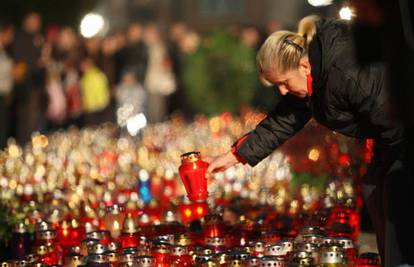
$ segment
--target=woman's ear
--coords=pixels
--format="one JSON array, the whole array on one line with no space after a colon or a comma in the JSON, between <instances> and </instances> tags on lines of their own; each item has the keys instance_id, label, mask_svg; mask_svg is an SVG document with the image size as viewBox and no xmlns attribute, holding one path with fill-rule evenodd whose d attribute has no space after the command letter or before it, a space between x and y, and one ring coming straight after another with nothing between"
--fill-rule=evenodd
<instances>
[{"instance_id":1,"label":"woman's ear","mask_svg":"<svg viewBox=\"0 0 414 267\"><path fill-rule=\"evenodd\" d=\"M309 61L309 58L306 56L301 58L299 64L299 68L303 70L303 72L304 70L306 75L310 75L311 73L311 65Z\"/></svg>"}]
</instances>

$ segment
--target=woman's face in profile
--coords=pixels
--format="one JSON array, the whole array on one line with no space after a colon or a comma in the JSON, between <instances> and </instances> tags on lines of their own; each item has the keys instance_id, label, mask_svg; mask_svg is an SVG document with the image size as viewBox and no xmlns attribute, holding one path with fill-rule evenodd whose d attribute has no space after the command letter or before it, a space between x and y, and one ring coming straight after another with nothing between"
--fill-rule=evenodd
<instances>
[{"instance_id":1,"label":"woman's face in profile","mask_svg":"<svg viewBox=\"0 0 414 267\"><path fill-rule=\"evenodd\" d=\"M279 91L281 95L291 94L298 97L303 98L308 95L307 81L307 77L310 73L311 68L309 62L307 58L301 59L299 67L296 69L289 70L282 73L279 73L275 70L264 73L266 80L277 86Z\"/></svg>"}]
</instances>

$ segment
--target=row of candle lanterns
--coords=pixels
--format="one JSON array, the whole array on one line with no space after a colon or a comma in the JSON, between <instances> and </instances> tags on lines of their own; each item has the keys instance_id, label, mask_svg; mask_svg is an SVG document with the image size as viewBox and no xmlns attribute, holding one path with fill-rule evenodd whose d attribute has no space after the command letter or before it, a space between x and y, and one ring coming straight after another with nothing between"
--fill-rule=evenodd
<instances>
[{"instance_id":1,"label":"row of candle lanterns","mask_svg":"<svg viewBox=\"0 0 414 267\"><path fill-rule=\"evenodd\" d=\"M125 264L139 266L189 266L236 263L245 264L260 264L274 258L270 255L253 249L257 246L266 248L279 242L290 242L298 255L289 252L280 263L297 262L299 258L300 242L296 240L299 230L309 224L325 228L325 235L334 238L347 238L355 242L359 229L358 207L354 206L355 195L350 181L332 183L324 194L304 184L298 194L292 194L288 188L291 177L286 157L279 153L273 155L254 170L244 166L238 166L216 176L212 185L201 179L198 192L188 181L183 189L177 174L180 154L194 147L199 147L208 154L212 140L221 140L214 149L224 149L240 131L242 122L224 116L207 120L199 120L188 126L173 121L150 128L140 141L116 134L117 130L112 127L79 130L73 129L47 137L40 135L34 136L31 146L22 148L13 143L0 156L2 162L0 184L2 201L6 202L12 214L20 219L8 244L10 261L3 265L65 265L112 266ZM191 163L197 153L191 153L181 157ZM191 265L174 265L178 256ZM319 265L322 257L318 255L308 261ZM175 138L179 136L194 136L195 127L199 138ZM189 199L180 197L186 188ZM170 141L161 143L162 138Z\"/></svg>"}]
</instances>

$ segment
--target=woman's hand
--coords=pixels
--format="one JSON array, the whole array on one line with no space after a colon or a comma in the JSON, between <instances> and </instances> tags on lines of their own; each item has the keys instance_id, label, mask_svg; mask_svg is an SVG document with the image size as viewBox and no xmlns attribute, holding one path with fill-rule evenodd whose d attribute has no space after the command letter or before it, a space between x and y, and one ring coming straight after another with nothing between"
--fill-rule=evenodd
<instances>
[{"instance_id":1,"label":"woman's hand","mask_svg":"<svg viewBox=\"0 0 414 267\"><path fill-rule=\"evenodd\" d=\"M204 160L210 164L207 170L207 176L211 176L214 173L223 171L232 166L233 166L238 163L238 161L234 154L230 151L214 159L206 157Z\"/></svg>"}]
</instances>

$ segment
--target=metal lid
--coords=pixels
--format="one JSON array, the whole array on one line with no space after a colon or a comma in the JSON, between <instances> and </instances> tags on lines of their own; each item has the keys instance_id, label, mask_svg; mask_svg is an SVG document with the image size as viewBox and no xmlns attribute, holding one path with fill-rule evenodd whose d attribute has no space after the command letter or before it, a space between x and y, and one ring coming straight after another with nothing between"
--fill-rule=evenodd
<instances>
[{"instance_id":1,"label":"metal lid","mask_svg":"<svg viewBox=\"0 0 414 267\"><path fill-rule=\"evenodd\" d=\"M333 243L329 244L329 243L327 244L320 244L319 246L319 250L325 252L325 251L328 252L334 251L333 252L339 251L343 251L344 249L342 245L338 243Z\"/></svg>"},{"instance_id":2,"label":"metal lid","mask_svg":"<svg viewBox=\"0 0 414 267\"><path fill-rule=\"evenodd\" d=\"M343 252L341 251L325 251L321 253L320 259L320 263L323 264L340 263L344 263L345 261L345 257Z\"/></svg>"},{"instance_id":3,"label":"metal lid","mask_svg":"<svg viewBox=\"0 0 414 267\"><path fill-rule=\"evenodd\" d=\"M245 263L247 267L252 267L259 266L260 263L261 265L260 258L258 257L251 256L249 257L245 260Z\"/></svg>"},{"instance_id":4,"label":"metal lid","mask_svg":"<svg viewBox=\"0 0 414 267\"><path fill-rule=\"evenodd\" d=\"M39 221L35 224L35 231L37 232L44 231L48 229L50 229L49 224L45 221L41 221L43 220Z\"/></svg>"},{"instance_id":5,"label":"metal lid","mask_svg":"<svg viewBox=\"0 0 414 267\"><path fill-rule=\"evenodd\" d=\"M187 255L188 253L188 248L187 246L177 245L173 245L172 248L172 255L177 256Z\"/></svg>"},{"instance_id":6,"label":"metal lid","mask_svg":"<svg viewBox=\"0 0 414 267\"><path fill-rule=\"evenodd\" d=\"M284 256L286 254L284 250L284 247L280 244L273 244L265 247L264 255L267 256Z\"/></svg>"},{"instance_id":7,"label":"metal lid","mask_svg":"<svg viewBox=\"0 0 414 267\"><path fill-rule=\"evenodd\" d=\"M313 226L305 226L299 230L298 236L311 235L318 235L322 236L324 235L324 231L319 227Z\"/></svg>"},{"instance_id":8,"label":"metal lid","mask_svg":"<svg viewBox=\"0 0 414 267\"><path fill-rule=\"evenodd\" d=\"M70 266L74 266L81 265L83 261L83 256L79 254L69 254L66 258L66 260Z\"/></svg>"},{"instance_id":9,"label":"metal lid","mask_svg":"<svg viewBox=\"0 0 414 267\"><path fill-rule=\"evenodd\" d=\"M315 263L315 259L311 257L304 257L306 258L301 258L297 259L296 263L300 265L301 266L315 266L314 263Z\"/></svg>"},{"instance_id":10,"label":"metal lid","mask_svg":"<svg viewBox=\"0 0 414 267\"><path fill-rule=\"evenodd\" d=\"M102 254L107 251L107 246L99 243L95 244L94 244L87 247L89 255L90 254Z\"/></svg>"},{"instance_id":11,"label":"metal lid","mask_svg":"<svg viewBox=\"0 0 414 267\"><path fill-rule=\"evenodd\" d=\"M120 247L120 246L119 242L115 241L111 241L107 246L107 250L110 251L117 251Z\"/></svg>"},{"instance_id":12,"label":"metal lid","mask_svg":"<svg viewBox=\"0 0 414 267\"><path fill-rule=\"evenodd\" d=\"M238 248L236 247L232 247L233 250L226 253L233 259L246 260L249 256L250 254L244 250L234 250Z\"/></svg>"},{"instance_id":13,"label":"metal lid","mask_svg":"<svg viewBox=\"0 0 414 267\"><path fill-rule=\"evenodd\" d=\"M302 241L306 243L308 243L321 244L323 241L324 236L312 234L308 235L306 235L302 236Z\"/></svg>"},{"instance_id":14,"label":"metal lid","mask_svg":"<svg viewBox=\"0 0 414 267\"><path fill-rule=\"evenodd\" d=\"M268 267L266 266L279 267L283 267L286 265L286 261L283 260L283 259L276 257L262 257L260 260L260 265L258 266Z\"/></svg>"},{"instance_id":15,"label":"metal lid","mask_svg":"<svg viewBox=\"0 0 414 267\"><path fill-rule=\"evenodd\" d=\"M318 245L314 243L298 243L296 244L295 245L296 249L300 251L313 252L317 251L318 249Z\"/></svg>"},{"instance_id":16,"label":"metal lid","mask_svg":"<svg viewBox=\"0 0 414 267\"><path fill-rule=\"evenodd\" d=\"M69 247L69 251L68 249L69 254L71 253L76 254L80 254L81 250L81 247L79 246L73 246Z\"/></svg>"},{"instance_id":17,"label":"metal lid","mask_svg":"<svg viewBox=\"0 0 414 267\"><path fill-rule=\"evenodd\" d=\"M135 250L135 254L138 255L142 255L142 256L146 255L150 255L150 248L147 246L139 246L134 248L137 250Z\"/></svg>"},{"instance_id":18,"label":"metal lid","mask_svg":"<svg viewBox=\"0 0 414 267\"><path fill-rule=\"evenodd\" d=\"M201 156L200 152L196 151L191 151L193 152L188 152L181 155L180 157L182 161L183 162L194 162L200 159L201 157Z\"/></svg>"},{"instance_id":19,"label":"metal lid","mask_svg":"<svg viewBox=\"0 0 414 267\"><path fill-rule=\"evenodd\" d=\"M128 214L124 221L122 231L123 233L127 233L131 234L139 232L140 230L137 224L136 223L134 218L133 218L131 213L128 213Z\"/></svg>"},{"instance_id":20,"label":"metal lid","mask_svg":"<svg viewBox=\"0 0 414 267\"><path fill-rule=\"evenodd\" d=\"M166 235L161 235L157 236L155 240L157 240L165 243L172 244L174 243L174 240L175 238L173 234L164 234Z\"/></svg>"},{"instance_id":21,"label":"metal lid","mask_svg":"<svg viewBox=\"0 0 414 267\"><path fill-rule=\"evenodd\" d=\"M254 251L257 252L264 252L265 250L265 246L264 242L259 242L261 241L257 242L254 245Z\"/></svg>"},{"instance_id":22,"label":"metal lid","mask_svg":"<svg viewBox=\"0 0 414 267\"><path fill-rule=\"evenodd\" d=\"M177 221L177 216L174 212L169 210L170 211L167 211L164 215L164 222L169 223L173 223Z\"/></svg>"},{"instance_id":23,"label":"metal lid","mask_svg":"<svg viewBox=\"0 0 414 267\"><path fill-rule=\"evenodd\" d=\"M205 262L211 260L213 260L213 254L199 254L195 256L195 259L196 263L200 263Z\"/></svg>"},{"instance_id":24,"label":"metal lid","mask_svg":"<svg viewBox=\"0 0 414 267\"><path fill-rule=\"evenodd\" d=\"M281 240L283 241L279 241L278 244L282 246L285 254L289 253L289 252L293 251L293 242L288 240Z\"/></svg>"},{"instance_id":25,"label":"metal lid","mask_svg":"<svg viewBox=\"0 0 414 267\"><path fill-rule=\"evenodd\" d=\"M25 227L24 223L18 223L15 227L13 232L16 233L20 233L22 234L27 232L26 229L26 225Z\"/></svg>"},{"instance_id":26,"label":"metal lid","mask_svg":"<svg viewBox=\"0 0 414 267\"><path fill-rule=\"evenodd\" d=\"M80 245L81 245L81 249L85 249L90 246L92 246L98 243L99 243L99 239L93 238L84 238L86 239L82 239Z\"/></svg>"},{"instance_id":27,"label":"metal lid","mask_svg":"<svg viewBox=\"0 0 414 267\"><path fill-rule=\"evenodd\" d=\"M46 240L52 239L56 238L56 231L53 229L46 229L48 230L41 231L37 233L39 235L37 235L39 239Z\"/></svg>"},{"instance_id":28,"label":"metal lid","mask_svg":"<svg viewBox=\"0 0 414 267\"><path fill-rule=\"evenodd\" d=\"M180 234L176 236L175 237L175 243L179 245L184 245L182 246L190 245L192 240L191 239L189 234L183 233L184 234Z\"/></svg>"},{"instance_id":29,"label":"metal lid","mask_svg":"<svg viewBox=\"0 0 414 267\"><path fill-rule=\"evenodd\" d=\"M171 244L168 243L164 241L157 240L153 240L152 243L152 249L160 253L169 253L171 248Z\"/></svg>"},{"instance_id":30,"label":"metal lid","mask_svg":"<svg viewBox=\"0 0 414 267\"><path fill-rule=\"evenodd\" d=\"M103 254L90 254L88 257L88 263L108 263L108 259L107 255Z\"/></svg>"},{"instance_id":31,"label":"metal lid","mask_svg":"<svg viewBox=\"0 0 414 267\"><path fill-rule=\"evenodd\" d=\"M132 252L125 252L120 255L120 262L134 262L136 257L138 256L136 255Z\"/></svg>"},{"instance_id":32,"label":"metal lid","mask_svg":"<svg viewBox=\"0 0 414 267\"><path fill-rule=\"evenodd\" d=\"M38 255L32 254L28 254L27 256L26 254L25 260L29 263L31 264L36 262L38 259L39 258Z\"/></svg>"},{"instance_id":33,"label":"metal lid","mask_svg":"<svg viewBox=\"0 0 414 267\"><path fill-rule=\"evenodd\" d=\"M101 230L93 230L95 231L88 232L86 233L86 237L89 238L96 239L100 240L103 239L103 234Z\"/></svg>"},{"instance_id":34,"label":"metal lid","mask_svg":"<svg viewBox=\"0 0 414 267\"><path fill-rule=\"evenodd\" d=\"M36 253L41 256L46 254L50 251L50 247L49 246L41 245L36 248Z\"/></svg>"},{"instance_id":35,"label":"metal lid","mask_svg":"<svg viewBox=\"0 0 414 267\"><path fill-rule=\"evenodd\" d=\"M106 209L107 212L111 214L118 214L123 212L123 207L117 204L113 204L112 206L108 206Z\"/></svg>"},{"instance_id":36,"label":"metal lid","mask_svg":"<svg viewBox=\"0 0 414 267\"><path fill-rule=\"evenodd\" d=\"M241 267L243 263L243 261L238 259L234 259L230 261L227 265L227 266L232 267Z\"/></svg>"},{"instance_id":37,"label":"metal lid","mask_svg":"<svg viewBox=\"0 0 414 267\"><path fill-rule=\"evenodd\" d=\"M300 250L302 251L294 251L293 254L293 258L296 259L311 257L311 253L313 252L304 251Z\"/></svg>"},{"instance_id":38,"label":"metal lid","mask_svg":"<svg viewBox=\"0 0 414 267\"><path fill-rule=\"evenodd\" d=\"M225 245L225 241L224 237L206 237L205 240L206 245L211 246L223 246Z\"/></svg>"},{"instance_id":39,"label":"metal lid","mask_svg":"<svg viewBox=\"0 0 414 267\"><path fill-rule=\"evenodd\" d=\"M354 248L354 245L352 239L344 237L340 237L333 239L337 242L335 243L341 244L344 249L349 249Z\"/></svg>"},{"instance_id":40,"label":"metal lid","mask_svg":"<svg viewBox=\"0 0 414 267\"><path fill-rule=\"evenodd\" d=\"M138 256L135 258L138 265L138 266L143 267L154 267L155 265L155 257L151 256Z\"/></svg>"},{"instance_id":41,"label":"metal lid","mask_svg":"<svg viewBox=\"0 0 414 267\"><path fill-rule=\"evenodd\" d=\"M118 260L118 256L117 252L111 251L106 251L108 252L104 253L107 257L109 262L117 262Z\"/></svg>"},{"instance_id":42,"label":"metal lid","mask_svg":"<svg viewBox=\"0 0 414 267\"><path fill-rule=\"evenodd\" d=\"M21 267L30 266L28 262L25 260L18 260L20 261L16 261L15 266L17 267Z\"/></svg>"}]
</instances>

